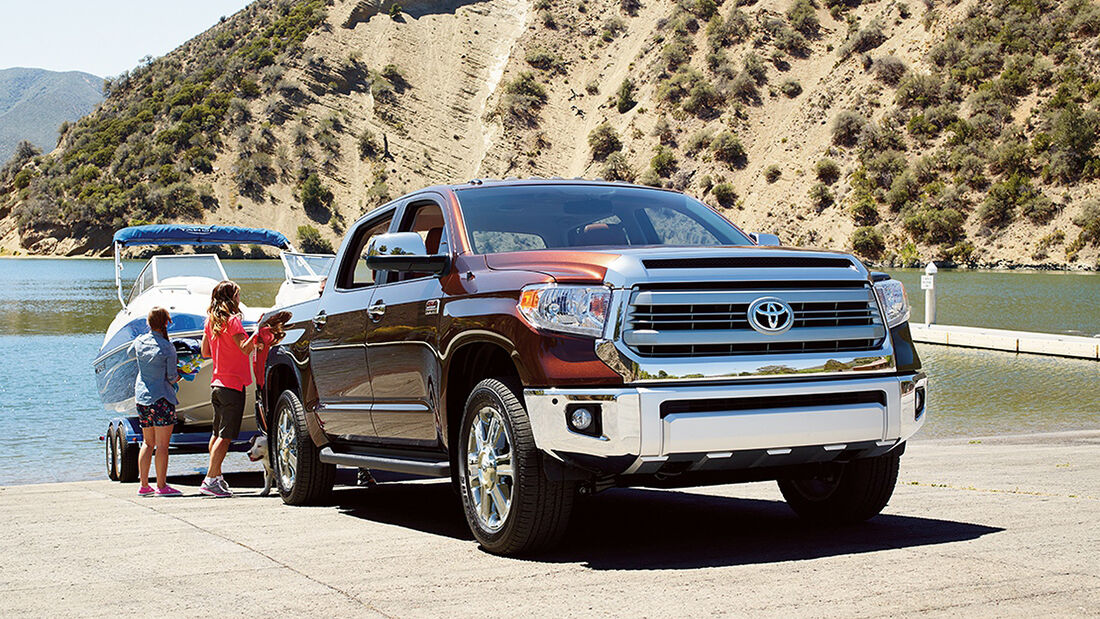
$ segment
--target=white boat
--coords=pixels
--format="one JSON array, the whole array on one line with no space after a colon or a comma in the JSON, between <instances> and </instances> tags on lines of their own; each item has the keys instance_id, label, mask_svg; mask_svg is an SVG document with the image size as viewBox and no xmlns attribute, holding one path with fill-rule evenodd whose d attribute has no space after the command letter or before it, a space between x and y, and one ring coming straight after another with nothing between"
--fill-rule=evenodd
<instances>
[{"instance_id":1,"label":"white boat","mask_svg":"<svg viewBox=\"0 0 1100 619\"><path fill-rule=\"evenodd\" d=\"M136 278L128 296L123 295L121 251L124 247L139 245L199 245L256 244L278 247L284 267L285 278L274 301L279 307L317 297L335 257L328 255L305 254L294 251L288 239L280 233L268 230L220 226L152 225L125 228L116 232L114 239L116 282L121 309L107 330L94 366L100 396L105 409L131 419L136 415L134 391L137 368L131 341L148 330L146 316L153 306L167 308L171 317L168 333L178 350L201 343L206 313L213 288L220 282L229 278L218 256L213 254L159 255L148 261ZM211 361L203 360L195 379L179 381L177 414L180 422L175 432L208 437L213 412L210 401ZM256 430L254 415L249 414L254 404L254 390L248 389L242 436ZM248 307L241 303L245 329L251 332L266 308ZM113 421L108 434L116 429L117 423ZM184 445L174 437L173 446Z\"/></svg>"}]
</instances>

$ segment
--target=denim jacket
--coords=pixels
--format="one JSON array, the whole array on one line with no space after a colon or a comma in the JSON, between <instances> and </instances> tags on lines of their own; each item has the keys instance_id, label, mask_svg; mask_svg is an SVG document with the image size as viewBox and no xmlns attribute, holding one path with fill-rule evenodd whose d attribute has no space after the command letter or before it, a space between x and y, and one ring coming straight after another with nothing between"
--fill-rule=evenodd
<instances>
[{"instance_id":1,"label":"denim jacket","mask_svg":"<svg viewBox=\"0 0 1100 619\"><path fill-rule=\"evenodd\" d=\"M149 332L134 339L132 346L135 353L138 370L135 386L135 403L149 407L162 397L174 405L179 404L172 381L178 379L177 366L177 354L174 347L169 340L157 333Z\"/></svg>"}]
</instances>

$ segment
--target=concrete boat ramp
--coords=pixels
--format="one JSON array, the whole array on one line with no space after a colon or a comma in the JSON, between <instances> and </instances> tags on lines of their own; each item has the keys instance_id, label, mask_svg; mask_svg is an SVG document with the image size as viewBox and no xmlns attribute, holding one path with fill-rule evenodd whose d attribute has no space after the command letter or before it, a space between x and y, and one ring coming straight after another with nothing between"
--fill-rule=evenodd
<instances>
[{"instance_id":1,"label":"concrete boat ramp","mask_svg":"<svg viewBox=\"0 0 1100 619\"><path fill-rule=\"evenodd\" d=\"M1036 354L1096 360L1100 360L1100 337L1090 337L947 325L934 324L930 325L911 323L910 328L915 341L922 343Z\"/></svg>"},{"instance_id":2,"label":"concrete boat ramp","mask_svg":"<svg viewBox=\"0 0 1100 619\"><path fill-rule=\"evenodd\" d=\"M189 495L178 498L138 498L135 485L103 481L0 487L0 616L42 617L141 614L161 616L683 616L737 615L828 616L904 616L915 612L964 616L1096 616L1100 611L1100 430L1015 437L913 441L903 459L899 486L884 513L864 525L835 529L808 528L789 512L772 482L670 491L640 489L612 490L584 501L576 511L568 542L555 552L520 560L483 553L467 533L457 499L446 482L387 481L374 488L340 487L328 506L288 508L277 496L258 497L259 474L231 475L238 498L209 499L196 496L197 476L171 479ZM351 471L341 471L342 481L354 481Z\"/></svg>"}]
</instances>

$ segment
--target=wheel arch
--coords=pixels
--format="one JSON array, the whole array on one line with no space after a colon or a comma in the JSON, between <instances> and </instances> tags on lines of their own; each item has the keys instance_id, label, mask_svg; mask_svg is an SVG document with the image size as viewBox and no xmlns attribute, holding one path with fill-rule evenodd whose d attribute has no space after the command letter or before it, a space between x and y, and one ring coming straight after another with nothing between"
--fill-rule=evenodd
<instances>
[{"instance_id":1,"label":"wheel arch","mask_svg":"<svg viewBox=\"0 0 1100 619\"><path fill-rule=\"evenodd\" d=\"M441 415L448 452L455 443L467 397L474 385L482 379L491 377L510 378L522 383L522 365L516 362L514 349L497 340L480 338L475 340L468 340L454 350L448 357L444 368L441 400L443 404Z\"/></svg>"},{"instance_id":2,"label":"wheel arch","mask_svg":"<svg viewBox=\"0 0 1100 619\"><path fill-rule=\"evenodd\" d=\"M277 355L273 353L266 369L266 377L263 390L264 408L267 417L266 422L269 429L276 423L275 412L279 397L285 391L289 390L296 394L304 406L307 428L310 436L314 443L319 446L327 445L328 441L316 417L315 413L306 403L303 390L303 379L297 367L287 355Z\"/></svg>"}]
</instances>

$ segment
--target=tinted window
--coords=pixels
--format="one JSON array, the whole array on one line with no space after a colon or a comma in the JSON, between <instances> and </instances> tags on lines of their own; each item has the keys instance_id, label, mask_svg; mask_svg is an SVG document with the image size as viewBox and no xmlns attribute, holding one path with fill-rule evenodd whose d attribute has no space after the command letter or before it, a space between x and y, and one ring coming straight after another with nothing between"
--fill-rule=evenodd
<instances>
[{"instance_id":1,"label":"tinted window","mask_svg":"<svg viewBox=\"0 0 1100 619\"><path fill-rule=\"evenodd\" d=\"M456 191L474 253L494 253L532 249L552 248L653 245L752 245L751 241L726 220L699 202L682 194L629 186L550 184L470 187Z\"/></svg>"}]
</instances>

